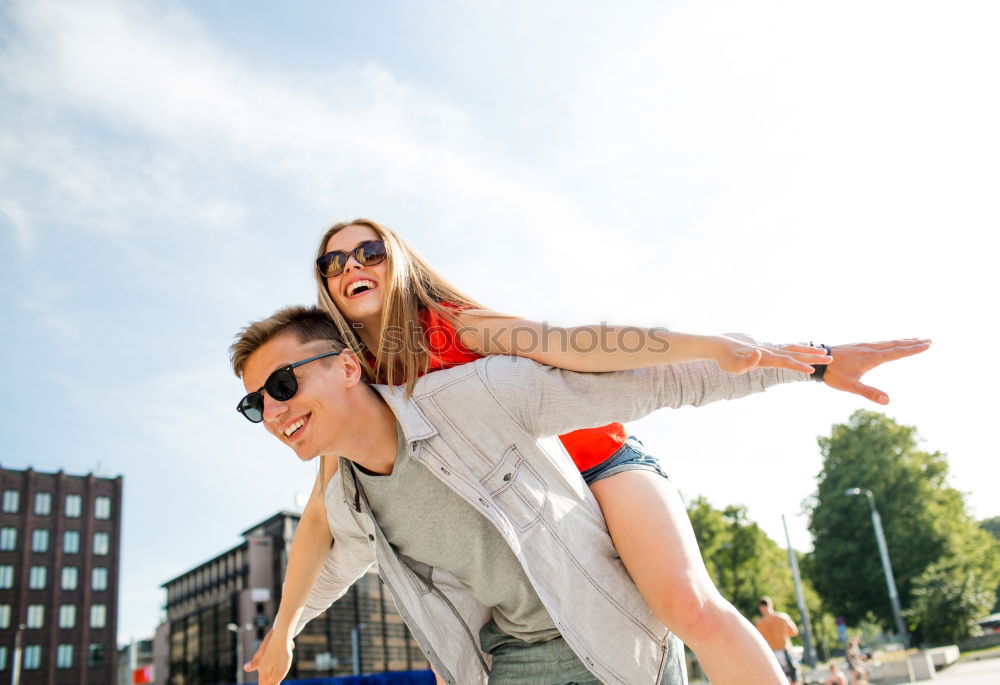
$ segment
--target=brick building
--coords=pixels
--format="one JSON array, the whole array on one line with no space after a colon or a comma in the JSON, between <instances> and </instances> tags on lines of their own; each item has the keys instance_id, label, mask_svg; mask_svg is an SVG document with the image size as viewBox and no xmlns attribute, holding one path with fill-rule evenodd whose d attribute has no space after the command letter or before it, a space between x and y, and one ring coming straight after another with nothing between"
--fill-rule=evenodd
<instances>
[{"instance_id":1,"label":"brick building","mask_svg":"<svg viewBox=\"0 0 1000 685\"><path fill-rule=\"evenodd\" d=\"M72 475L0 468L0 680L12 680L16 648L20 644L21 685L106 685L115 681L122 479Z\"/></svg>"}]
</instances>

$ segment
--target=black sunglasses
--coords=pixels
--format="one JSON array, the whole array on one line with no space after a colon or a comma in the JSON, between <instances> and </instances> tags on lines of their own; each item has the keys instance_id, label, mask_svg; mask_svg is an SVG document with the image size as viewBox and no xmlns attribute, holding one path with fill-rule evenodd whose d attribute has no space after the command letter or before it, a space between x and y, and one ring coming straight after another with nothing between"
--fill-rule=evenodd
<instances>
[{"instance_id":1,"label":"black sunglasses","mask_svg":"<svg viewBox=\"0 0 1000 685\"><path fill-rule=\"evenodd\" d=\"M387 255L383 240L371 240L361 242L349 252L337 250L325 253L315 261L322 276L329 278L339 276L344 270L348 260L352 255L361 266L375 265L384 261Z\"/></svg>"},{"instance_id":2,"label":"black sunglasses","mask_svg":"<svg viewBox=\"0 0 1000 685\"><path fill-rule=\"evenodd\" d=\"M237 410L251 422L258 423L263 420L264 399L263 394L265 390L273 398L278 401L287 401L295 395L299 385L292 369L322 358L339 354L341 352L328 352L293 363L278 369L271 373L266 380L264 385L256 391L250 393L243 397L237 406Z\"/></svg>"}]
</instances>

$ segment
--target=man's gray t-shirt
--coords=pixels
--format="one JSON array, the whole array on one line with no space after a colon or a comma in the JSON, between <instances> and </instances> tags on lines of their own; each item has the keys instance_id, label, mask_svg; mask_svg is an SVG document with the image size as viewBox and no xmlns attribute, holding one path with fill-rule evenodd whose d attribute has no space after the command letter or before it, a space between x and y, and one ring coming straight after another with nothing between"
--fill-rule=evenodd
<instances>
[{"instance_id":1,"label":"man's gray t-shirt","mask_svg":"<svg viewBox=\"0 0 1000 685\"><path fill-rule=\"evenodd\" d=\"M492 608L492 618L502 632L525 642L542 642L558 637L559 633L513 552L493 525L469 504L435 477L424 465L409 457L403 437L399 432L399 445L393 471L387 475L373 475L356 468L358 477L375 518L386 537L399 554L426 565L448 571L466 585L479 601Z\"/></svg>"}]
</instances>

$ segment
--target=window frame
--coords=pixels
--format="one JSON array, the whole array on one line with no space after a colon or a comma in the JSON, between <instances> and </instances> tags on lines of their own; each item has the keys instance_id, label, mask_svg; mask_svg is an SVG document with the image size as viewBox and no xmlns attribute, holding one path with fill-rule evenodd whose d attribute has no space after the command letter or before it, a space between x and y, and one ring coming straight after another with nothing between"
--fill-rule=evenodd
<instances>
[{"instance_id":1,"label":"window frame","mask_svg":"<svg viewBox=\"0 0 1000 685\"><path fill-rule=\"evenodd\" d=\"M74 654L74 645L67 643L61 643L57 645L56 662L56 669L69 669L73 668Z\"/></svg>"},{"instance_id":2,"label":"window frame","mask_svg":"<svg viewBox=\"0 0 1000 685\"><path fill-rule=\"evenodd\" d=\"M61 569L60 580L60 588L63 590L68 590L70 591L79 589L79 567L74 565L65 566ZM68 575L74 579L71 587L67 585L66 580Z\"/></svg>"},{"instance_id":3,"label":"window frame","mask_svg":"<svg viewBox=\"0 0 1000 685\"><path fill-rule=\"evenodd\" d=\"M49 552L50 540L50 531L46 528L36 528L32 531L31 544L31 552L43 554ZM38 542L40 539L44 539L44 544L39 548Z\"/></svg>"},{"instance_id":4,"label":"window frame","mask_svg":"<svg viewBox=\"0 0 1000 685\"><path fill-rule=\"evenodd\" d=\"M81 518L83 507L82 508L83 500L82 495L75 493L68 493L64 499L64 516L67 518ZM69 505L72 501L73 506Z\"/></svg>"},{"instance_id":5,"label":"window frame","mask_svg":"<svg viewBox=\"0 0 1000 685\"><path fill-rule=\"evenodd\" d=\"M0 551L17 551L18 532L18 528L11 526L0 527Z\"/></svg>"},{"instance_id":6,"label":"window frame","mask_svg":"<svg viewBox=\"0 0 1000 685\"><path fill-rule=\"evenodd\" d=\"M31 565L29 569L28 590L43 590L47 588L48 573L47 575L48 567L43 565Z\"/></svg>"},{"instance_id":7,"label":"window frame","mask_svg":"<svg viewBox=\"0 0 1000 685\"><path fill-rule=\"evenodd\" d=\"M106 556L110 554L110 536L108 532L98 531L93 534L92 551L94 556Z\"/></svg>"},{"instance_id":8,"label":"window frame","mask_svg":"<svg viewBox=\"0 0 1000 685\"><path fill-rule=\"evenodd\" d=\"M0 500L0 509L4 513L19 513L20 507L20 490L9 489L5 489Z\"/></svg>"},{"instance_id":9,"label":"window frame","mask_svg":"<svg viewBox=\"0 0 1000 685\"><path fill-rule=\"evenodd\" d=\"M52 494L47 491L40 491L35 493L33 505L34 514L40 516L46 516L51 515ZM46 506L40 508L39 504L44 501Z\"/></svg>"},{"instance_id":10,"label":"window frame","mask_svg":"<svg viewBox=\"0 0 1000 685\"><path fill-rule=\"evenodd\" d=\"M77 604L68 603L70 604L61 604L59 607L58 620L58 627L61 629L72 629L76 627Z\"/></svg>"},{"instance_id":11,"label":"window frame","mask_svg":"<svg viewBox=\"0 0 1000 685\"><path fill-rule=\"evenodd\" d=\"M94 502L94 517L98 520L107 520L111 518L111 497L102 495L100 496L96 496Z\"/></svg>"}]
</instances>

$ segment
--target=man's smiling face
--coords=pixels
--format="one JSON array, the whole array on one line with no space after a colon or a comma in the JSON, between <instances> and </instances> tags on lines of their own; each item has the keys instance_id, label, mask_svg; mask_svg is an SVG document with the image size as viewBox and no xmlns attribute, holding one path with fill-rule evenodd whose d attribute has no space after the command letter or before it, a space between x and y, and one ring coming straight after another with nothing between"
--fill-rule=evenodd
<instances>
[{"instance_id":1,"label":"man's smiling face","mask_svg":"<svg viewBox=\"0 0 1000 685\"><path fill-rule=\"evenodd\" d=\"M299 387L292 397L285 401L276 400L264 391L263 422L268 431L282 442L289 445L301 460L309 460L321 454L334 453L337 437L346 426L349 415L346 404L347 385L342 360L336 355L298 366L293 371ZM274 337L248 357L243 373L243 383L249 393L262 387L270 374L280 368L330 350L330 344L324 341L300 342L294 333L286 332Z\"/></svg>"}]
</instances>

